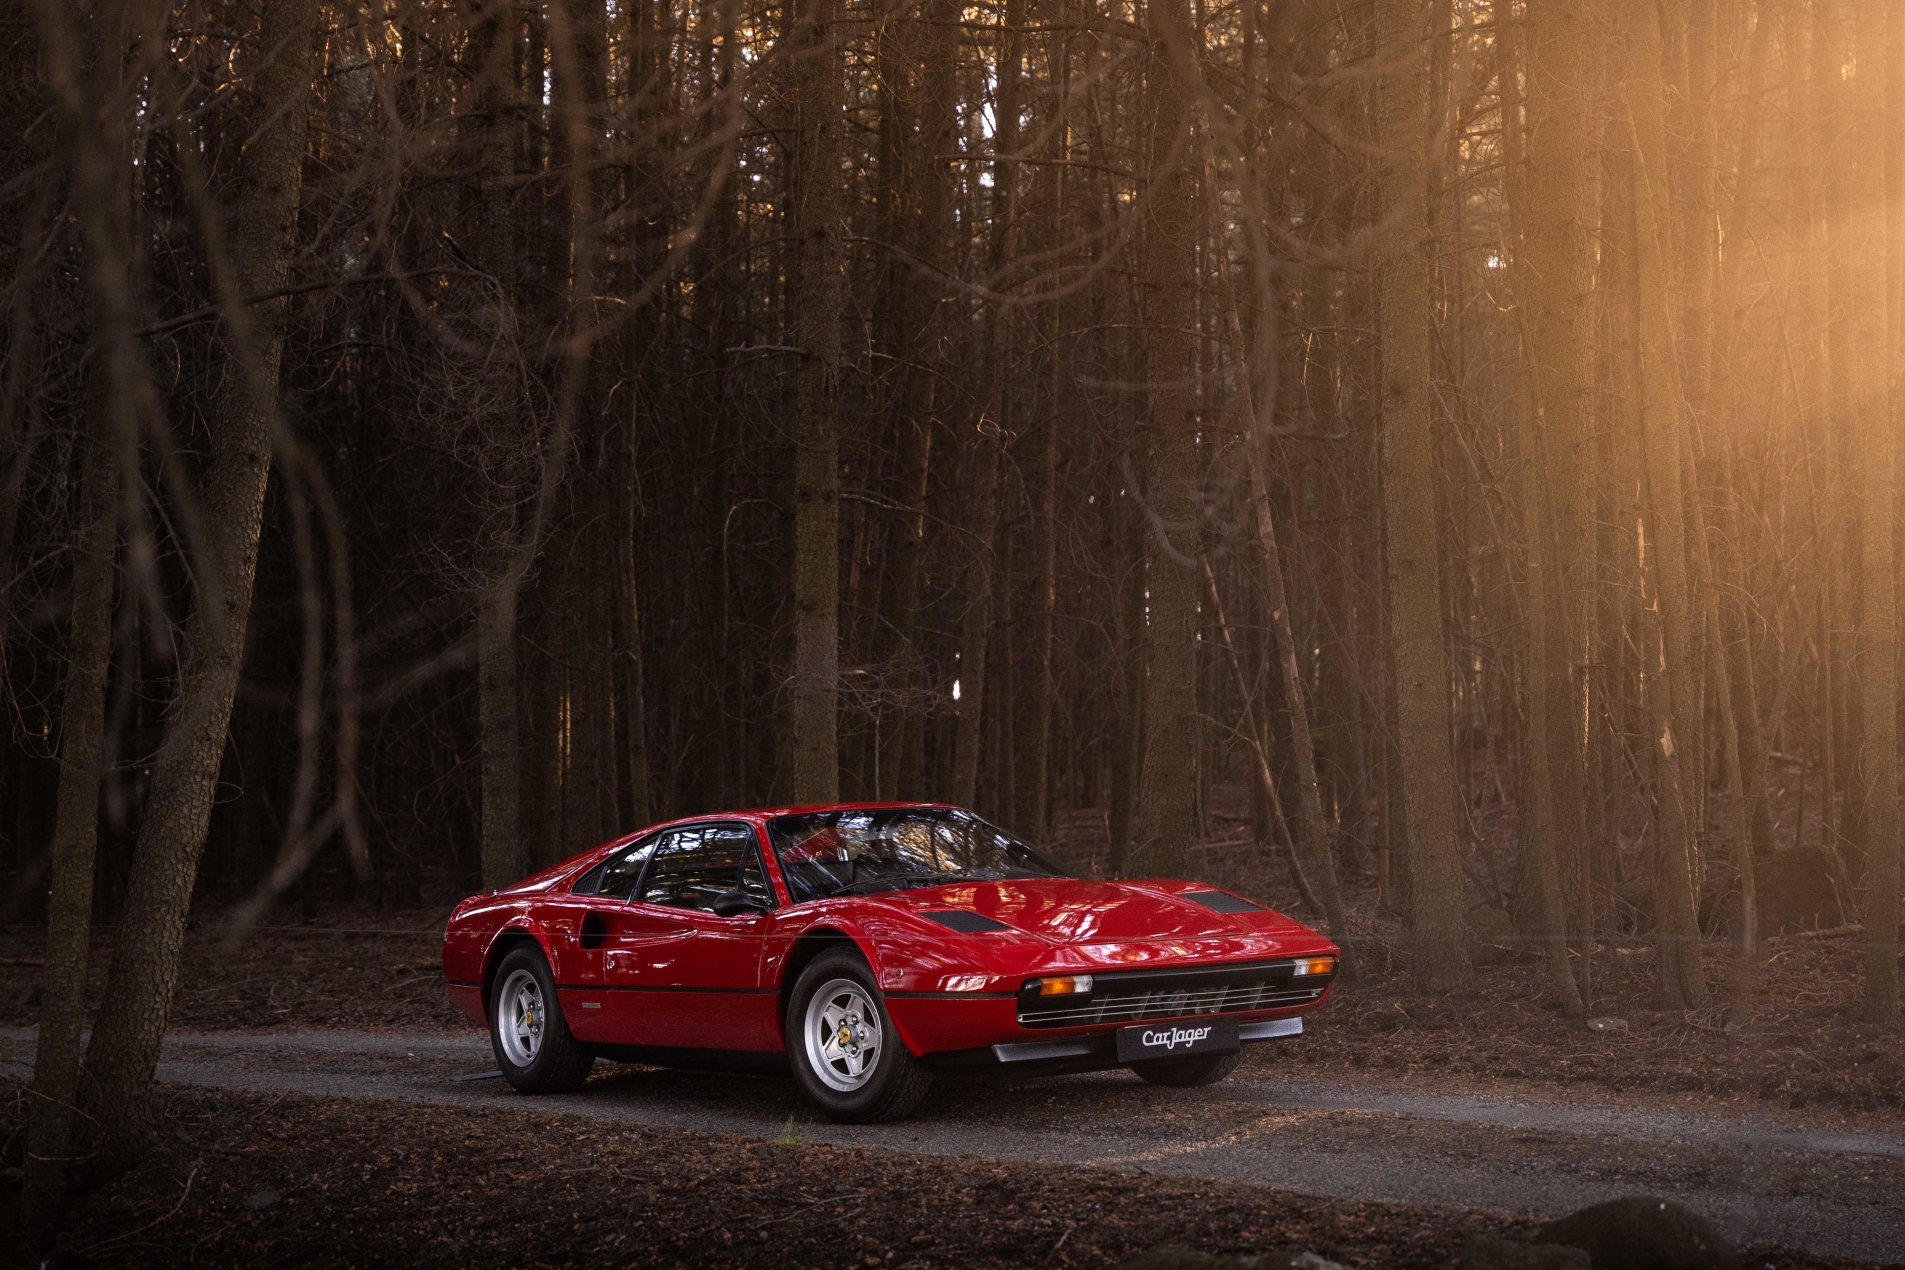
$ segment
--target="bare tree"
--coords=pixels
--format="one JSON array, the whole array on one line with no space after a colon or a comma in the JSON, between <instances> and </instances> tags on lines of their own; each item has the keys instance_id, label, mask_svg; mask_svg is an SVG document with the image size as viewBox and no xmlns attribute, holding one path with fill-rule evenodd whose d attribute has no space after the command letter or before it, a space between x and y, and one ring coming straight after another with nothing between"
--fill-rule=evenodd
<instances>
[{"instance_id":1,"label":"bare tree","mask_svg":"<svg viewBox=\"0 0 1905 1270\"><path fill-rule=\"evenodd\" d=\"M1867 895L1866 1017L1884 1024L1899 1017L1898 954L1900 869L1897 721L1896 462L1898 419L1894 366L1898 363L1887 330L1888 312L1901 302L1895 291L1884 287L1885 273L1866 264L1858 270L1854 314L1857 366L1855 421L1860 503L1858 519L1861 603L1858 637L1858 681L1863 700L1861 750ZM1856 19L1855 133L1859 152L1853 166L1856 193L1849 208L1852 258L1865 263L1884 256L1888 218L1901 213L1886 208L1884 163L1895 127L1886 117L1888 25L1901 20L1878 0L1857 0Z\"/></svg>"},{"instance_id":2,"label":"bare tree","mask_svg":"<svg viewBox=\"0 0 1905 1270\"><path fill-rule=\"evenodd\" d=\"M1416 979L1427 990L1442 991L1462 984L1470 973L1463 932L1462 876L1451 795L1450 716L1442 627L1430 422L1430 308L1427 187L1424 167L1426 71L1422 45L1424 12L1417 0L1385 0L1380 7L1380 50L1389 67L1382 86L1380 137L1384 148L1383 199L1385 219L1374 270L1381 353L1382 507L1398 749L1409 870Z\"/></svg>"},{"instance_id":3,"label":"bare tree","mask_svg":"<svg viewBox=\"0 0 1905 1270\"><path fill-rule=\"evenodd\" d=\"M1665 673L1649 677L1649 694L1660 779L1656 793L1659 848L1655 884L1661 955L1660 990L1664 999L1697 1008L1707 1000L1699 948L1695 880L1694 787L1705 782L1681 743L1696 727L1692 623L1682 466L1683 430L1673 310L1667 288L1670 236L1664 193L1667 161L1659 20L1652 5L1636 0L1626 11L1631 67L1624 101L1633 138L1636 271L1640 317L1638 403L1644 449L1647 554L1659 617L1658 656Z\"/></svg>"},{"instance_id":4,"label":"bare tree","mask_svg":"<svg viewBox=\"0 0 1905 1270\"><path fill-rule=\"evenodd\" d=\"M1189 6L1181 0L1151 0L1145 12L1150 94L1147 104L1145 218L1138 271L1144 285L1149 417L1144 583L1147 593L1149 674L1145 689L1145 735L1137 818L1132 849L1139 872L1182 870L1184 844L1195 835L1202 730L1197 691L1199 616L1196 565L1201 530L1200 447L1202 397L1194 348L1197 284L1193 156L1194 101L1172 66L1179 51L1195 47Z\"/></svg>"},{"instance_id":5,"label":"bare tree","mask_svg":"<svg viewBox=\"0 0 1905 1270\"><path fill-rule=\"evenodd\" d=\"M839 41L842 13L838 0L806 0L790 13L786 36L795 83L795 149L792 163L794 240L798 279L793 305L795 343L799 350L793 420L797 451L794 487L794 540L793 797L800 802L827 802L838 796L839 518L838 423L844 245L837 175L841 122Z\"/></svg>"},{"instance_id":6,"label":"bare tree","mask_svg":"<svg viewBox=\"0 0 1905 1270\"><path fill-rule=\"evenodd\" d=\"M220 296L233 365L211 411L212 463L193 492L204 526L204 556L196 561L195 605L185 627L176 698L153 774L127 891L126 906L97 1023L88 1046L84 1070L89 1104L125 1151L147 1125L147 1099L175 989L185 926L242 659L273 440L288 269L295 246L309 94L318 39L316 0L266 5L251 54L257 61L253 100L255 140L244 150L236 175L240 196L233 216L227 258L223 227L206 208L199 221L221 278Z\"/></svg>"},{"instance_id":7,"label":"bare tree","mask_svg":"<svg viewBox=\"0 0 1905 1270\"><path fill-rule=\"evenodd\" d=\"M128 217L131 139L126 133L127 45L143 34L148 15L133 6L110 6L81 32L61 5L48 2L38 11L49 80L73 146L73 189L89 256L88 283L93 315L93 363L88 393L65 683L62 698L58 807L50 871L46 972L35 1058L22 1204L26 1237L36 1245L47 1236L63 1204L78 1146L75 1131L101 788L106 742L105 694L111 665L115 568L123 468L137 441L140 402L149 392L134 335L136 309Z\"/></svg>"}]
</instances>

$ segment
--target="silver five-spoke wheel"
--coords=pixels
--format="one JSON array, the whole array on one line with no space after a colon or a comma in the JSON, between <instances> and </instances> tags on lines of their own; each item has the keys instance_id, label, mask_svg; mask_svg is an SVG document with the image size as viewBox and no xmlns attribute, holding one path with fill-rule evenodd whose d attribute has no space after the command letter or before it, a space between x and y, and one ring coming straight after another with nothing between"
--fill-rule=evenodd
<instances>
[{"instance_id":1,"label":"silver five-spoke wheel","mask_svg":"<svg viewBox=\"0 0 1905 1270\"><path fill-rule=\"evenodd\" d=\"M808 1002L804 1031L808 1058L815 1074L832 1089L848 1093L862 1088L875 1072L883 1044L880 1010L860 983L843 978L826 982Z\"/></svg>"},{"instance_id":2,"label":"silver five-spoke wheel","mask_svg":"<svg viewBox=\"0 0 1905 1270\"><path fill-rule=\"evenodd\" d=\"M819 951L800 973L787 1002L784 1026L792 1071L804 1094L832 1119L849 1122L871 1122L901 1118L918 1106L931 1083L933 1071L912 1057L883 1002L876 976L858 949L843 943Z\"/></svg>"},{"instance_id":3,"label":"silver five-spoke wheel","mask_svg":"<svg viewBox=\"0 0 1905 1270\"><path fill-rule=\"evenodd\" d=\"M531 1067L540 1051L547 1021L546 1008L541 987L535 976L527 968L518 968L509 975L499 996L498 1038L510 1061L519 1067Z\"/></svg>"}]
</instances>

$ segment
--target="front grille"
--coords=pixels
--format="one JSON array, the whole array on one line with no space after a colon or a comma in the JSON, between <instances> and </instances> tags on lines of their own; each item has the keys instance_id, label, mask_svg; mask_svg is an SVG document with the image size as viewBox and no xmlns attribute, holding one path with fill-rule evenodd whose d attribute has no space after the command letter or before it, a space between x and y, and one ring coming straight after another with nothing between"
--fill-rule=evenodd
<instances>
[{"instance_id":1,"label":"front grille","mask_svg":"<svg viewBox=\"0 0 1905 1270\"><path fill-rule=\"evenodd\" d=\"M1230 1013L1302 1005L1317 1000L1328 985L1331 976L1314 976L1295 981L1293 962L1285 961L1200 970L1094 974L1093 992L1087 997L1038 997L1035 983L1018 996L1018 1022L1025 1028L1075 1027L1201 1014Z\"/></svg>"}]
</instances>

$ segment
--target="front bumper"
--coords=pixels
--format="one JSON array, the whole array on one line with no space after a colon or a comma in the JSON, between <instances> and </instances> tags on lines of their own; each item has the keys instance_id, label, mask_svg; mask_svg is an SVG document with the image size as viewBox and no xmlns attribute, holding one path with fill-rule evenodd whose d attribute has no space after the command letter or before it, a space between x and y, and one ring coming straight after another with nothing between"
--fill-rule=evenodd
<instances>
[{"instance_id":1,"label":"front bumper","mask_svg":"<svg viewBox=\"0 0 1905 1270\"><path fill-rule=\"evenodd\" d=\"M1068 1038L1063 1039L1000 1043L963 1050L925 1054L920 1061L938 1070L988 1070L1014 1075L1050 1075L1109 1069L1125 1066L1118 1060L1115 1031ZM1247 1044L1300 1035L1304 1028L1301 1016L1240 1022L1239 1040Z\"/></svg>"},{"instance_id":2,"label":"front bumper","mask_svg":"<svg viewBox=\"0 0 1905 1270\"><path fill-rule=\"evenodd\" d=\"M1067 1040L996 1044L989 1047L999 1063L1009 1063L1078 1056L1103 1052L1115 1053L1115 1032L1101 1036L1077 1038ZM1265 1020L1240 1024L1239 1040L1246 1043L1298 1035L1304 1030L1301 1017Z\"/></svg>"},{"instance_id":3,"label":"front bumper","mask_svg":"<svg viewBox=\"0 0 1905 1270\"><path fill-rule=\"evenodd\" d=\"M1334 984L1334 975L1295 977L1293 959L1123 971L1095 971L1089 994L1075 997L1041 997L1031 977L1014 984L1015 992L886 992L886 1006L910 1051L919 1056L1007 1047L1005 1051L1060 1056L1058 1051L1036 1048L1046 1043L1065 1046L1064 1054L1076 1054L1080 1043L1103 1041L1121 1025L1234 1014L1247 1029L1268 1021L1285 1021L1316 1009L1326 1000Z\"/></svg>"}]
</instances>

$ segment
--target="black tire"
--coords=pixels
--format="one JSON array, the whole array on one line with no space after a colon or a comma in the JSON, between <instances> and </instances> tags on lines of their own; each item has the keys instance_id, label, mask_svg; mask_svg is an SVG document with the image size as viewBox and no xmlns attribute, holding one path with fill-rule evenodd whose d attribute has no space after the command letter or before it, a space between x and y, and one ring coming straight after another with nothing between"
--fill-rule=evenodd
<instances>
[{"instance_id":1,"label":"black tire","mask_svg":"<svg viewBox=\"0 0 1905 1270\"><path fill-rule=\"evenodd\" d=\"M523 942L506 953L492 978L487 1011L494 1056L505 1079L519 1092L527 1094L557 1094L576 1091L586 1082L596 1057L575 1040L566 1025L548 962L538 946ZM539 1031L532 1016L527 1026L505 1035L511 1022L523 1017L515 1012L527 1005L542 1010Z\"/></svg>"},{"instance_id":2,"label":"black tire","mask_svg":"<svg viewBox=\"0 0 1905 1270\"><path fill-rule=\"evenodd\" d=\"M1219 1083L1232 1074L1241 1061L1241 1051L1231 1053L1167 1059L1131 1064L1129 1070L1149 1083L1160 1086L1178 1088L1202 1087Z\"/></svg>"},{"instance_id":3,"label":"black tire","mask_svg":"<svg viewBox=\"0 0 1905 1270\"><path fill-rule=\"evenodd\" d=\"M901 1119L916 1109L932 1084L932 1072L910 1055L893 1024L871 970L857 951L842 947L825 950L804 969L790 995L785 1022L790 1065L805 1096L832 1119L853 1124ZM867 1066L854 1073L843 1049L837 1066L824 1055L833 1031L821 1034L822 1016L842 1004L860 1012L846 1017L859 1020L854 1054L863 1054L866 1022L877 1022L877 1050ZM810 1008L824 989L830 998L814 1010L815 1038L807 1037ZM878 1020L863 1017L869 1004ZM827 1066L831 1075L822 1075L815 1063Z\"/></svg>"}]
</instances>

